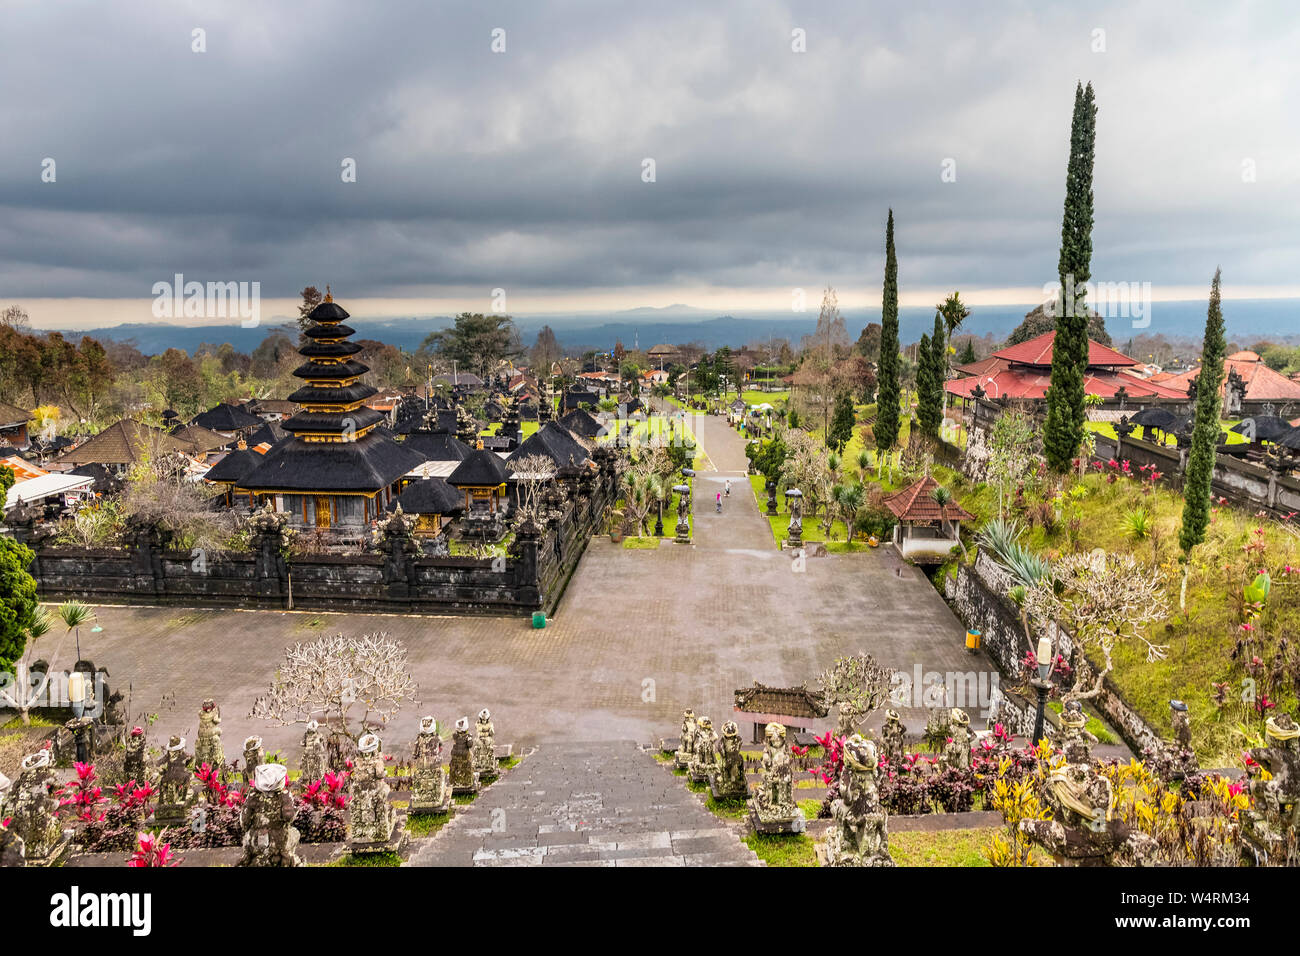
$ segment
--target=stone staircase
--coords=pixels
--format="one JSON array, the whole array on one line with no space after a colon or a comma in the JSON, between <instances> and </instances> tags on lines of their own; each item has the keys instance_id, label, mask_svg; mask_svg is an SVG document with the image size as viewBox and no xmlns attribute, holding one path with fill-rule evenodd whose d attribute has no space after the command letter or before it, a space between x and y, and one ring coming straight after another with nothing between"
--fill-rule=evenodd
<instances>
[{"instance_id":1,"label":"stone staircase","mask_svg":"<svg viewBox=\"0 0 1300 956\"><path fill-rule=\"evenodd\" d=\"M763 865L727 824L706 810L698 798L686 789L685 782L655 763L651 754L629 741L609 743L543 745L464 808L404 865L413 866L754 866Z\"/></svg>"}]
</instances>

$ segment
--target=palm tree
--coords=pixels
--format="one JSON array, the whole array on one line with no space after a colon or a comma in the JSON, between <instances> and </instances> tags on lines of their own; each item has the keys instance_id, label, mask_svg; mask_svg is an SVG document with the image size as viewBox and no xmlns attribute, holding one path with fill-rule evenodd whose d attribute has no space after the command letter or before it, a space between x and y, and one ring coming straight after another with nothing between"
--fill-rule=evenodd
<instances>
[{"instance_id":1,"label":"palm tree","mask_svg":"<svg viewBox=\"0 0 1300 956\"><path fill-rule=\"evenodd\" d=\"M664 500L671 486L659 473L652 473L647 476L646 489L649 501L653 503L658 509L658 515L657 528L662 531L662 516ZM648 522L648 506L646 519Z\"/></svg>"},{"instance_id":2,"label":"palm tree","mask_svg":"<svg viewBox=\"0 0 1300 956\"><path fill-rule=\"evenodd\" d=\"M53 620L45 609L39 608L36 613L31 624L27 629L27 640L24 652L15 664L14 705L19 713L23 726L30 726L30 710L36 699L40 696L40 692L32 693L29 668L32 651L37 640L49 633L53 626Z\"/></svg>"},{"instance_id":3,"label":"palm tree","mask_svg":"<svg viewBox=\"0 0 1300 956\"><path fill-rule=\"evenodd\" d=\"M841 511L846 528L846 544L852 540L855 516L864 503L865 499L865 494L862 483L858 483L851 486L839 486L835 498L836 503Z\"/></svg>"},{"instance_id":4,"label":"palm tree","mask_svg":"<svg viewBox=\"0 0 1300 956\"><path fill-rule=\"evenodd\" d=\"M77 661L81 660L81 656L79 640L79 627L94 620L95 616L91 608L76 601L69 601L59 606L58 612L68 631L75 631L77 654Z\"/></svg>"},{"instance_id":5,"label":"palm tree","mask_svg":"<svg viewBox=\"0 0 1300 956\"><path fill-rule=\"evenodd\" d=\"M865 481L866 475L872 464L870 454L865 448L859 452L857 459L857 463L860 481Z\"/></svg>"},{"instance_id":6,"label":"palm tree","mask_svg":"<svg viewBox=\"0 0 1300 956\"><path fill-rule=\"evenodd\" d=\"M946 537L948 531L948 519L946 515L946 508L953 500L953 495L946 487L938 486L931 493L931 498L939 506L941 527ZM957 540L964 556L965 552L964 545L960 539L960 533L958 533Z\"/></svg>"}]
</instances>

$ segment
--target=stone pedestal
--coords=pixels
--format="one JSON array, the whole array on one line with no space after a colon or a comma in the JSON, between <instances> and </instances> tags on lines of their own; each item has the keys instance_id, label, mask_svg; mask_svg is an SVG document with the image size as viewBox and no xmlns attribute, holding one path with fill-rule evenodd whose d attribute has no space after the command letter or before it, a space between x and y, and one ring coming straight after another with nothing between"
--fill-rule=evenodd
<instances>
[{"instance_id":1,"label":"stone pedestal","mask_svg":"<svg viewBox=\"0 0 1300 956\"><path fill-rule=\"evenodd\" d=\"M457 721L453 734L453 744L449 770L450 783L453 796L472 796L477 794L480 788L478 775L473 766L473 749L470 734L468 717L462 717Z\"/></svg>"},{"instance_id":2,"label":"stone pedestal","mask_svg":"<svg viewBox=\"0 0 1300 956\"><path fill-rule=\"evenodd\" d=\"M485 708L478 714L472 760L474 769L481 784L485 783L499 776L499 766L495 753L495 734L490 712Z\"/></svg>"},{"instance_id":3,"label":"stone pedestal","mask_svg":"<svg viewBox=\"0 0 1300 956\"><path fill-rule=\"evenodd\" d=\"M292 824L296 811L294 801L287 789L287 769L277 764L263 764L254 768L253 775L254 782L240 811L240 823L244 830L242 842L243 852L238 865L248 867L298 867L305 864L297 852L301 834Z\"/></svg>"},{"instance_id":4,"label":"stone pedestal","mask_svg":"<svg viewBox=\"0 0 1300 956\"><path fill-rule=\"evenodd\" d=\"M358 743L359 754L349 783L352 791L352 799L349 804L348 825L347 829L349 850L355 854L381 852L393 848L398 813L389 801L390 791L379 740L374 734L365 734Z\"/></svg>"},{"instance_id":5,"label":"stone pedestal","mask_svg":"<svg viewBox=\"0 0 1300 956\"><path fill-rule=\"evenodd\" d=\"M749 799L748 787L745 777L744 763L738 726L734 721L729 721L724 724L720 742L721 760L709 778L710 792L716 801L740 801Z\"/></svg>"},{"instance_id":6,"label":"stone pedestal","mask_svg":"<svg viewBox=\"0 0 1300 956\"><path fill-rule=\"evenodd\" d=\"M716 749L718 738L708 717L701 717L698 722L695 736L693 753L688 770L688 778L692 783L707 784L711 775L717 772L717 760Z\"/></svg>"},{"instance_id":7,"label":"stone pedestal","mask_svg":"<svg viewBox=\"0 0 1300 956\"><path fill-rule=\"evenodd\" d=\"M769 723L766 729L766 744L762 761L763 781L748 802L750 823L756 832L765 834L778 833L802 833L806 828L806 820L793 798L793 770L785 726L778 723Z\"/></svg>"}]
</instances>

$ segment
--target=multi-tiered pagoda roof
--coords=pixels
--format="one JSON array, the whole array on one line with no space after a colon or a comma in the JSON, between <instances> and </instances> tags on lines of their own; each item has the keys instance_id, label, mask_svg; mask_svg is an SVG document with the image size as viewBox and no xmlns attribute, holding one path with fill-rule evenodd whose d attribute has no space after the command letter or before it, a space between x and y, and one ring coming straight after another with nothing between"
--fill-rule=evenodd
<instances>
[{"instance_id":1,"label":"multi-tiered pagoda roof","mask_svg":"<svg viewBox=\"0 0 1300 956\"><path fill-rule=\"evenodd\" d=\"M292 373L306 383L288 397L302 409L280 426L293 437L274 448L252 472L239 482L239 487L254 492L337 493L372 494L389 486L423 461L421 455L400 445L377 428L384 421L383 414L363 405L377 391L360 379L370 369L353 358L362 348L349 340L355 330L342 323L350 315L328 295L308 316L313 324L303 333L308 342L298 350L306 361Z\"/></svg>"}]
</instances>

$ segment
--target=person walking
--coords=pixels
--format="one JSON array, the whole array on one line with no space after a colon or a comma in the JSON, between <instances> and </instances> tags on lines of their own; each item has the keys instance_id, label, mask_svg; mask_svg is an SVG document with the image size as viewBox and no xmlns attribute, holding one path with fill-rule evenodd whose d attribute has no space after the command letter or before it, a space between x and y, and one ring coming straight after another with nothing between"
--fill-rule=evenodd
<instances>
[{"instance_id":1,"label":"person walking","mask_svg":"<svg viewBox=\"0 0 1300 956\"><path fill-rule=\"evenodd\" d=\"M718 492L716 496L716 512L720 514L722 511L722 493Z\"/></svg>"},{"instance_id":2,"label":"person walking","mask_svg":"<svg viewBox=\"0 0 1300 956\"><path fill-rule=\"evenodd\" d=\"M731 483L730 479L726 479L725 484L725 496L728 497L730 496L731 487Z\"/></svg>"}]
</instances>

